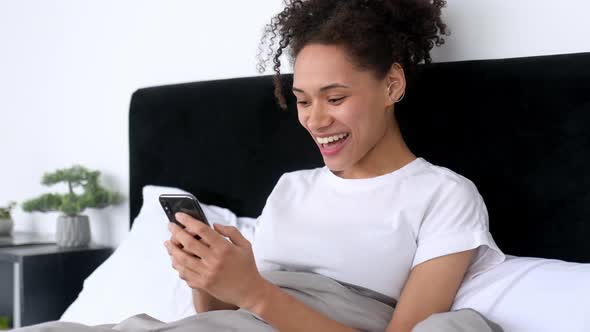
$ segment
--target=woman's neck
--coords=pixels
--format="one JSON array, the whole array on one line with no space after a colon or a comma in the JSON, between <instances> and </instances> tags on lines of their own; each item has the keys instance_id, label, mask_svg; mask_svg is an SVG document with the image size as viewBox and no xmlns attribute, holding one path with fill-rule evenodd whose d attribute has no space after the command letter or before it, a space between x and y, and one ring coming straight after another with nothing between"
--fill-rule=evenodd
<instances>
[{"instance_id":1,"label":"woman's neck","mask_svg":"<svg viewBox=\"0 0 590 332\"><path fill-rule=\"evenodd\" d=\"M416 157L407 146L402 136L396 121L394 120L377 144L370 150L352 167L348 169L332 172L337 176L348 179L356 179L369 178L390 173L402 167L412 161L416 159Z\"/></svg>"}]
</instances>

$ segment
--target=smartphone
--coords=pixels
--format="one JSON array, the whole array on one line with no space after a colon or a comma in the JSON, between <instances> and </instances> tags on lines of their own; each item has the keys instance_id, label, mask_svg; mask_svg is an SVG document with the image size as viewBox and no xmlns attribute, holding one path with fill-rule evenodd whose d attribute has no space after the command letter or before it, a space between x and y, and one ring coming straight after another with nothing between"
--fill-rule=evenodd
<instances>
[{"instance_id":1,"label":"smartphone","mask_svg":"<svg viewBox=\"0 0 590 332\"><path fill-rule=\"evenodd\" d=\"M183 228L185 228L175 217L175 213L182 212L192 216L192 217L201 221L209 226L210 225L201 207L199 202L195 196L191 194L160 194L159 200L162 207L170 222L172 222ZM196 240L202 237L195 235Z\"/></svg>"}]
</instances>

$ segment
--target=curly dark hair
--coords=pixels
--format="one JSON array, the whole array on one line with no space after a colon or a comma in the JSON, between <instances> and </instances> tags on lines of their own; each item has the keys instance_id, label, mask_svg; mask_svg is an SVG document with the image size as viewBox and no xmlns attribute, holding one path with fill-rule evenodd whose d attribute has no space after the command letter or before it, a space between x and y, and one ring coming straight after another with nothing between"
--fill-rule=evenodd
<instances>
[{"instance_id":1,"label":"curly dark hair","mask_svg":"<svg viewBox=\"0 0 590 332\"><path fill-rule=\"evenodd\" d=\"M441 18L441 9L447 4L444 0L284 0L285 8L270 21L265 27L257 57L259 61L257 68L259 73L265 73L266 63L273 56L275 95L281 109L287 110L286 100L282 93L282 86L280 70L281 63L279 59L287 47L290 63L294 64L295 59L304 46L310 43L343 46L352 62L357 68L371 71L377 79L384 79L392 64L399 63L407 74L413 72L417 63L431 63L430 51L433 47L442 45L445 41L440 35L450 35L447 27ZM268 43L268 51L265 58L261 57ZM276 51L274 50L276 37L280 37ZM270 44L266 41L270 35Z\"/></svg>"}]
</instances>

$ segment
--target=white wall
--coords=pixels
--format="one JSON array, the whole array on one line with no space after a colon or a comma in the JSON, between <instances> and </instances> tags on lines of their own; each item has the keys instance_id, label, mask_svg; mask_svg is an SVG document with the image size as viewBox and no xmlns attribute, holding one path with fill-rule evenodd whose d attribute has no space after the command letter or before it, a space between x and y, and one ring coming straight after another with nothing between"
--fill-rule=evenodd
<instances>
[{"instance_id":1,"label":"white wall","mask_svg":"<svg viewBox=\"0 0 590 332\"><path fill-rule=\"evenodd\" d=\"M590 52L590 22L587 17L590 10L590 1L585 0L447 0L446 20L452 32L447 44L433 53L433 60L443 62L461 60L503 58L581 52Z\"/></svg>"},{"instance_id":2,"label":"white wall","mask_svg":"<svg viewBox=\"0 0 590 332\"><path fill-rule=\"evenodd\" d=\"M102 171L105 186L128 194L128 107L131 93L140 87L181 82L257 75L255 55L263 27L281 7L281 0L179 1L115 0L87 1L65 0L0 0L0 206L9 200L22 201L47 191L63 191L65 187L47 188L40 185L41 176L44 172L78 163ZM552 0L449 0L445 16L452 32L445 46L432 54L435 61L496 58L590 51L590 24L584 14L590 12L590 2L583 0L556 1ZM117 245L126 234L128 227L128 203L119 206L87 211L92 221L93 238L96 243ZM25 213L18 209L13 214L17 230L33 230L44 233L53 233L56 214Z\"/></svg>"}]
</instances>

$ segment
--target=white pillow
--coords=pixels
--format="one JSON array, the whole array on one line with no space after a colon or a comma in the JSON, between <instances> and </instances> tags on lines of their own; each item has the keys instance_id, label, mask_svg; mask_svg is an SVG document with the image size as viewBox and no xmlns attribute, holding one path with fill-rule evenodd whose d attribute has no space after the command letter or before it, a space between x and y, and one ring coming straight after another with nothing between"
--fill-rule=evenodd
<instances>
[{"instance_id":1,"label":"white pillow","mask_svg":"<svg viewBox=\"0 0 590 332\"><path fill-rule=\"evenodd\" d=\"M503 327L504 331L517 332L551 332L560 331L577 332L590 332L590 264L573 263L560 260L528 257L519 257L508 255L506 261L470 280L466 280L461 286L458 292L452 309L467 308L472 308L480 312Z\"/></svg>"},{"instance_id":2,"label":"white pillow","mask_svg":"<svg viewBox=\"0 0 590 332\"><path fill-rule=\"evenodd\" d=\"M117 323L135 314L144 313L166 322L177 320L195 314L190 289L173 268L163 243L171 235L167 229L167 219L159 204L158 197L161 193L187 193L177 188L148 185L143 188L143 205L133 224L131 231L110 257L85 280L82 291L61 317L61 321L70 321L90 325ZM203 210L211 224L217 223L236 226L248 240L252 241L255 222L255 218L238 218L230 210L201 202Z\"/></svg>"}]
</instances>

